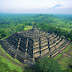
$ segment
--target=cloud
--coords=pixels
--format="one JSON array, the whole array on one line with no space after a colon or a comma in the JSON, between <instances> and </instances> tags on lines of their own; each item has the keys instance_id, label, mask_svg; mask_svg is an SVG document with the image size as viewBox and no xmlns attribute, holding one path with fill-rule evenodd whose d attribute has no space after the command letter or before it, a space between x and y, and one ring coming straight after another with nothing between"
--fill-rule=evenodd
<instances>
[{"instance_id":1,"label":"cloud","mask_svg":"<svg viewBox=\"0 0 72 72\"><path fill-rule=\"evenodd\" d=\"M47 13L54 13L52 12L57 13L66 13L64 12L71 13L72 11L72 0L57 0L59 1L55 0L0 0L0 12L4 12L13 13L44 13L42 12Z\"/></svg>"},{"instance_id":2,"label":"cloud","mask_svg":"<svg viewBox=\"0 0 72 72\"><path fill-rule=\"evenodd\" d=\"M4 9L22 9L20 8L25 9L29 9L42 8L48 8L53 6L56 5L57 1L58 0L1 0L0 3L0 10L1 8Z\"/></svg>"},{"instance_id":3,"label":"cloud","mask_svg":"<svg viewBox=\"0 0 72 72\"><path fill-rule=\"evenodd\" d=\"M58 4L52 7L53 8L62 8L64 6L62 4Z\"/></svg>"},{"instance_id":4,"label":"cloud","mask_svg":"<svg viewBox=\"0 0 72 72\"><path fill-rule=\"evenodd\" d=\"M44 9L43 13L56 14L72 14L72 8L49 8L45 10Z\"/></svg>"}]
</instances>

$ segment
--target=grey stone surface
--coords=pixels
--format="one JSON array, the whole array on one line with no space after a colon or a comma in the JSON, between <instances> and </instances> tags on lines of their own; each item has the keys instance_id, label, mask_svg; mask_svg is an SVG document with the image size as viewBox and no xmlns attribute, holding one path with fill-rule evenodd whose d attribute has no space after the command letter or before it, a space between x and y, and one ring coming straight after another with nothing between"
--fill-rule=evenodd
<instances>
[{"instance_id":1,"label":"grey stone surface","mask_svg":"<svg viewBox=\"0 0 72 72\"><path fill-rule=\"evenodd\" d=\"M10 54L13 58L17 58L20 62L25 63L27 63L28 60L28 62L34 59L35 57L35 59L38 58L46 56L50 56L54 57L55 56L59 53L60 53L60 49L62 51L61 49L63 48L63 50L65 46L65 49L67 45L65 44L70 43L69 41L59 37L60 36L53 34L55 33L51 34L46 31L37 29L35 25L32 30L29 30L16 33L12 35L5 39L1 40L0 39L0 44L1 44L3 49Z\"/></svg>"}]
</instances>

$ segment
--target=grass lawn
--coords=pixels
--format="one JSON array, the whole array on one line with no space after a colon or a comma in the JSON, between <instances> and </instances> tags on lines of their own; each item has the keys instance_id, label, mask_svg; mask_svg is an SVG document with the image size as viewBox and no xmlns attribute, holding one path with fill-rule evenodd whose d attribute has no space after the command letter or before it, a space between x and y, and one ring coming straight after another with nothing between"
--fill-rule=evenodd
<instances>
[{"instance_id":1,"label":"grass lawn","mask_svg":"<svg viewBox=\"0 0 72 72\"><path fill-rule=\"evenodd\" d=\"M64 53L68 55L72 56L72 42L71 45L70 44L69 49L67 49Z\"/></svg>"},{"instance_id":2,"label":"grass lawn","mask_svg":"<svg viewBox=\"0 0 72 72\"><path fill-rule=\"evenodd\" d=\"M71 47L72 43L63 51L63 52L67 52Z\"/></svg>"},{"instance_id":3,"label":"grass lawn","mask_svg":"<svg viewBox=\"0 0 72 72\"><path fill-rule=\"evenodd\" d=\"M72 42L64 51L63 49L63 53L64 53L70 50L72 45ZM59 54L53 59L57 59L61 57L62 55L63 54ZM71 52L72 54L72 51Z\"/></svg>"},{"instance_id":4,"label":"grass lawn","mask_svg":"<svg viewBox=\"0 0 72 72\"><path fill-rule=\"evenodd\" d=\"M57 59L62 56L62 54L58 54L54 59L56 60Z\"/></svg>"},{"instance_id":5,"label":"grass lawn","mask_svg":"<svg viewBox=\"0 0 72 72\"><path fill-rule=\"evenodd\" d=\"M40 29L42 28L37 28Z\"/></svg>"},{"instance_id":6,"label":"grass lawn","mask_svg":"<svg viewBox=\"0 0 72 72\"><path fill-rule=\"evenodd\" d=\"M23 64L21 63L16 59L14 59L7 53L6 53L2 55L1 54L2 53L6 52L1 48L1 46L0 44L0 59L1 57L0 61L1 61L6 64L8 65L11 70L15 70L14 69L19 72L23 72L23 68L22 68L19 66ZM10 58L10 59L9 60L9 58ZM17 63L17 64L16 65L16 63ZM20 65L17 65L18 64Z\"/></svg>"},{"instance_id":7,"label":"grass lawn","mask_svg":"<svg viewBox=\"0 0 72 72\"><path fill-rule=\"evenodd\" d=\"M66 70L69 65L72 65L72 58L67 57L61 54L57 55L54 59L58 61L61 65L61 70ZM62 52L68 55L71 55L72 53L72 43Z\"/></svg>"},{"instance_id":8,"label":"grass lawn","mask_svg":"<svg viewBox=\"0 0 72 72\"><path fill-rule=\"evenodd\" d=\"M61 65L61 70L66 70L69 65L72 65L72 59L65 56L62 56L60 60L58 58L58 61Z\"/></svg>"},{"instance_id":9,"label":"grass lawn","mask_svg":"<svg viewBox=\"0 0 72 72\"><path fill-rule=\"evenodd\" d=\"M10 69L11 70L15 70L19 72L23 72L23 69L19 66L17 65L13 62L7 58L6 58L2 56L0 56L1 60L0 61L1 61L6 64L7 64Z\"/></svg>"},{"instance_id":10,"label":"grass lawn","mask_svg":"<svg viewBox=\"0 0 72 72\"><path fill-rule=\"evenodd\" d=\"M27 30L32 29L33 26L30 26L28 25L24 27L24 30Z\"/></svg>"},{"instance_id":11,"label":"grass lawn","mask_svg":"<svg viewBox=\"0 0 72 72\"><path fill-rule=\"evenodd\" d=\"M60 62L66 66L72 65L72 59L65 56L63 56L63 58L58 62Z\"/></svg>"},{"instance_id":12,"label":"grass lawn","mask_svg":"<svg viewBox=\"0 0 72 72\"><path fill-rule=\"evenodd\" d=\"M20 64L23 64L21 62L16 59L13 58L7 53L4 54L9 57L11 59ZM1 49L0 53L4 53L5 51L1 46L0 44L0 51Z\"/></svg>"}]
</instances>

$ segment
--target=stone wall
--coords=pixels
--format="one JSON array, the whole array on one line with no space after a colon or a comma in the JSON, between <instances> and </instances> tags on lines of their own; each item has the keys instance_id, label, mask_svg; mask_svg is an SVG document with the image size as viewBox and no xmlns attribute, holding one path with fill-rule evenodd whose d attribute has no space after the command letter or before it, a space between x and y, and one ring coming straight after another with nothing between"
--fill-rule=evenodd
<instances>
[{"instance_id":1,"label":"stone wall","mask_svg":"<svg viewBox=\"0 0 72 72\"><path fill-rule=\"evenodd\" d=\"M70 42L70 41L67 40L62 38L57 35L56 35L53 33L51 34L46 31L42 30L38 30L34 31L33 30L29 30L27 31L19 32L14 34L7 38L0 41L0 43L2 46L2 48L14 58L16 58L21 62L23 63L27 60L32 60L32 59L46 56L50 57L54 57L58 54L65 49Z\"/></svg>"}]
</instances>

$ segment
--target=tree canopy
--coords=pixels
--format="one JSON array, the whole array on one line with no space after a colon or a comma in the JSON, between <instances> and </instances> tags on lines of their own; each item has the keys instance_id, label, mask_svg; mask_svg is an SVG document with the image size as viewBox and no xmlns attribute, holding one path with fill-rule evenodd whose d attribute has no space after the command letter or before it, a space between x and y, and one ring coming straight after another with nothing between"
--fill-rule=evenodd
<instances>
[{"instance_id":1,"label":"tree canopy","mask_svg":"<svg viewBox=\"0 0 72 72\"><path fill-rule=\"evenodd\" d=\"M40 58L42 59L36 61L36 65L34 67L34 71L37 72L60 72L60 66L57 61L51 58L45 57L44 58Z\"/></svg>"},{"instance_id":2,"label":"tree canopy","mask_svg":"<svg viewBox=\"0 0 72 72\"><path fill-rule=\"evenodd\" d=\"M72 34L71 36L72 32L71 34L72 30L71 31L72 27L72 15L67 16L69 15L55 15L41 14L36 15L34 14L0 14L0 39L1 39L7 36L11 36L9 35L16 33L14 32L18 32L23 31L25 26L30 25L30 26L35 25L40 29L46 30L47 31L51 33L53 32L54 33L60 36L64 36L66 38L70 40L72 40Z\"/></svg>"}]
</instances>

